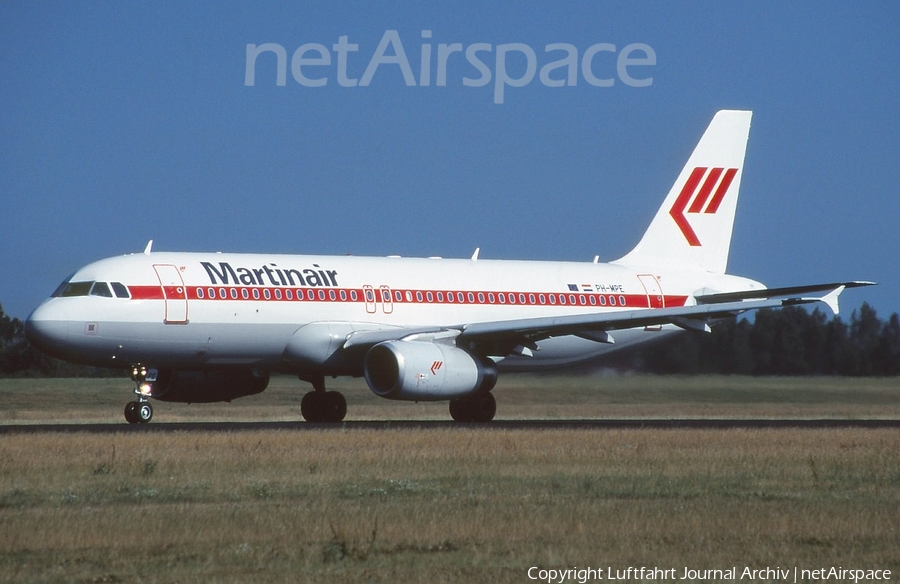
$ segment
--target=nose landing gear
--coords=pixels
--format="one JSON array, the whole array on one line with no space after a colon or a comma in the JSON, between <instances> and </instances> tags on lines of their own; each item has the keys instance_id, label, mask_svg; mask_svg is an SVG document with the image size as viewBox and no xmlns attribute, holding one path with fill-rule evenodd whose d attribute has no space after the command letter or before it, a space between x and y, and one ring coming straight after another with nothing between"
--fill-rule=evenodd
<instances>
[{"instance_id":1,"label":"nose landing gear","mask_svg":"<svg viewBox=\"0 0 900 584\"><path fill-rule=\"evenodd\" d=\"M152 419L153 409L150 403L145 401L132 401L126 405L124 413L126 421L132 424L143 423L147 423Z\"/></svg>"},{"instance_id":2,"label":"nose landing gear","mask_svg":"<svg viewBox=\"0 0 900 584\"><path fill-rule=\"evenodd\" d=\"M158 371L141 366L135 366L132 371L132 379L136 384L134 391L138 396L138 400L129 402L125 407L124 414L126 421L131 424L144 423L148 423L152 418L153 414L153 410L152 406L149 402L149 397L152 391L152 383L157 380Z\"/></svg>"}]
</instances>

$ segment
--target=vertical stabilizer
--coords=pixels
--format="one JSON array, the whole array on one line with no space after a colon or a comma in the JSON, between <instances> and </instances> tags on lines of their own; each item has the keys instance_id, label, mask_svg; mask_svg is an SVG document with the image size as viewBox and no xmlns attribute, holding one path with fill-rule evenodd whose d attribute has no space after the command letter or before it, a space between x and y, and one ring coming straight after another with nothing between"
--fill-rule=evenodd
<instances>
[{"instance_id":1,"label":"vertical stabilizer","mask_svg":"<svg viewBox=\"0 0 900 584\"><path fill-rule=\"evenodd\" d=\"M642 268L659 265L676 268L694 269L725 274L752 112L748 111L722 110L716 114L671 189L669 193L638 245L625 256L613 263Z\"/></svg>"}]
</instances>

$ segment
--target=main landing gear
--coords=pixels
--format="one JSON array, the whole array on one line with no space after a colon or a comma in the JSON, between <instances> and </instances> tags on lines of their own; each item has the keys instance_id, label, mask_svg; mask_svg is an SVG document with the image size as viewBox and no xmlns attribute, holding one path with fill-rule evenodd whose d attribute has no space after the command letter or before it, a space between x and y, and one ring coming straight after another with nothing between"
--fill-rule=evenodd
<instances>
[{"instance_id":1,"label":"main landing gear","mask_svg":"<svg viewBox=\"0 0 900 584\"><path fill-rule=\"evenodd\" d=\"M306 422L319 423L338 423L344 420L347 409L346 400L342 394L336 391L326 391L323 377L309 379L301 377L302 380L312 383L314 390L304 395L301 402L301 413Z\"/></svg>"},{"instance_id":2,"label":"main landing gear","mask_svg":"<svg viewBox=\"0 0 900 584\"><path fill-rule=\"evenodd\" d=\"M138 400L129 402L125 407L124 414L126 421L131 424L148 423L152 418L153 414L153 410L152 406L149 402L149 396L152 389L151 383L156 380L157 371L153 369L148 369L142 366L135 366L132 371L132 379L137 384L134 391L138 396Z\"/></svg>"},{"instance_id":3,"label":"main landing gear","mask_svg":"<svg viewBox=\"0 0 900 584\"><path fill-rule=\"evenodd\" d=\"M493 395L488 391L479 391L477 393L456 399L450 401L449 410L454 421L461 422L465 422L484 423L489 422L493 419L496 412L496 401Z\"/></svg>"},{"instance_id":4,"label":"main landing gear","mask_svg":"<svg viewBox=\"0 0 900 584\"><path fill-rule=\"evenodd\" d=\"M347 409L346 399L341 393L334 391L326 391L323 377L306 378L301 375L300 379L313 385L314 390L304 395L301 402L301 413L306 422L317 423L338 423L344 420ZM492 393L488 390L482 390L473 394L450 401L449 410L454 421L468 423L486 423L492 421L496 413L496 401Z\"/></svg>"}]
</instances>

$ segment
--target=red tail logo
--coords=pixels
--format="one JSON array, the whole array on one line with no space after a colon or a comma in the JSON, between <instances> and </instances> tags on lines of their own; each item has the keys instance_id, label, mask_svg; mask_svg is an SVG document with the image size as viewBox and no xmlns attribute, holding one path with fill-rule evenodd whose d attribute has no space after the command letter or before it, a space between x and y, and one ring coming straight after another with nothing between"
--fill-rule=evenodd
<instances>
[{"instance_id":1,"label":"red tail logo","mask_svg":"<svg viewBox=\"0 0 900 584\"><path fill-rule=\"evenodd\" d=\"M724 198L727 191L738 170L737 168L716 168L696 167L692 172L670 210L671 216L691 246L701 246L699 239L690 224L685 214L715 214Z\"/></svg>"}]
</instances>

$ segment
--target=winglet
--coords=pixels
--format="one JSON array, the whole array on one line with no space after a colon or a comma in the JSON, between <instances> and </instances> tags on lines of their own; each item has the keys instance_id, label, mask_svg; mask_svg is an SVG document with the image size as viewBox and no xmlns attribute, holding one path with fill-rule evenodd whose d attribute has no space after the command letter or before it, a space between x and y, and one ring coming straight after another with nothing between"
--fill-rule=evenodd
<instances>
[{"instance_id":1,"label":"winglet","mask_svg":"<svg viewBox=\"0 0 900 584\"><path fill-rule=\"evenodd\" d=\"M476 247L476 248L471 258L472 261L477 261L480 251L480 247Z\"/></svg>"},{"instance_id":2,"label":"winglet","mask_svg":"<svg viewBox=\"0 0 900 584\"><path fill-rule=\"evenodd\" d=\"M821 298L821 302L825 303L832 311L835 315L839 315L839 301L838 303L839 296L845 288L845 286L841 285L830 292Z\"/></svg>"},{"instance_id":3,"label":"winglet","mask_svg":"<svg viewBox=\"0 0 900 584\"><path fill-rule=\"evenodd\" d=\"M153 241L154 240L150 239L143 252L146 255L150 255L152 248Z\"/></svg>"}]
</instances>

